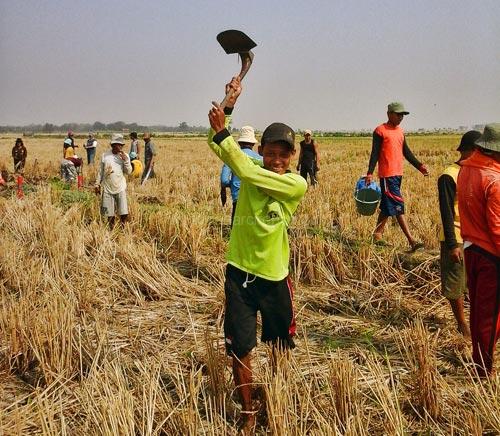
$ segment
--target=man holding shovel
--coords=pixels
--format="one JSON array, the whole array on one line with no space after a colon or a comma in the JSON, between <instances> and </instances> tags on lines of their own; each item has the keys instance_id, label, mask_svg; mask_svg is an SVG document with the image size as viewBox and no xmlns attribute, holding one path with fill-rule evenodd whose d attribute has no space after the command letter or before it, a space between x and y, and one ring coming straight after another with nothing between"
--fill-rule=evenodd
<instances>
[{"instance_id":1,"label":"man holding shovel","mask_svg":"<svg viewBox=\"0 0 500 436\"><path fill-rule=\"evenodd\" d=\"M242 406L242 431L247 434L252 432L256 423L252 397L251 351L256 345L256 328L257 310L262 314L262 341L272 344L274 360L278 355L278 351L294 348L295 321L292 303L292 290L289 275L289 247L287 230L293 215L305 193L308 185L303 178L289 171L291 159L295 152L294 131L283 123L273 123L263 131L259 153L263 157L263 162L253 159L244 153L228 131L231 114L241 90L240 77L235 77L226 87L225 109L215 102L208 115L211 127L208 142L214 152L242 180L226 259L228 263L226 271L225 290L226 297L224 327L227 352L233 359L233 373Z\"/></svg>"}]
</instances>

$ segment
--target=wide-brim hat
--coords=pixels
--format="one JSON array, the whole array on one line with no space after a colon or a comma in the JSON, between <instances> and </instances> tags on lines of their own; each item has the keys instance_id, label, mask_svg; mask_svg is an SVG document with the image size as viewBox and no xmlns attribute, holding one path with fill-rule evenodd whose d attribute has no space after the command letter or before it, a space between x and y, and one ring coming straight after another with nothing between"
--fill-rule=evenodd
<instances>
[{"instance_id":1,"label":"wide-brim hat","mask_svg":"<svg viewBox=\"0 0 500 436\"><path fill-rule=\"evenodd\" d=\"M409 114L408 110L407 112L402 102L392 102L388 104L388 106L387 110L389 113L392 112L405 115L409 115Z\"/></svg>"},{"instance_id":2,"label":"wide-brim hat","mask_svg":"<svg viewBox=\"0 0 500 436\"><path fill-rule=\"evenodd\" d=\"M475 142L476 145L484 149L491 150L496 152L500 152L500 123L493 123L485 125L483 133Z\"/></svg>"},{"instance_id":3,"label":"wide-brim hat","mask_svg":"<svg viewBox=\"0 0 500 436\"><path fill-rule=\"evenodd\" d=\"M115 133L114 135L113 133L110 143L110 145L117 144L125 145L124 138L122 134Z\"/></svg>"},{"instance_id":4,"label":"wide-brim hat","mask_svg":"<svg viewBox=\"0 0 500 436\"><path fill-rule=\"evenodd\" d=\"M293 151L295 148L294 139L295 141L295 133L292 128L283 123L277 122L268 126L264 131L261 140L261 145L278 142L283 142L288 144Z\"/></svg>"},{"instance_id":5,"label":"wide-brim hat","mask_svg":"<svg viewBox=\"0 0 500 436\"><path fill-rule=\"evenodd\" d=\"M457 149L457 151L463 152L472 150L476 148L477 146L474 142L481 137L481 133L480 132L475 130L471 130L471 131L466 132L462 137L459 145Z\"/></svg>"},{"instance_id":6,"label":"wide-brim hat","mask_svg":"<svg viewBox=\"0 0 500 436\"><path fill-rule=\"evenodd\" d=\"M258 142L256 138L255 137L255 133L253 127L249 126L242 126L240 130L240 134L237 142L250 143L254 144Z\"/></svg>"}]
</instances>

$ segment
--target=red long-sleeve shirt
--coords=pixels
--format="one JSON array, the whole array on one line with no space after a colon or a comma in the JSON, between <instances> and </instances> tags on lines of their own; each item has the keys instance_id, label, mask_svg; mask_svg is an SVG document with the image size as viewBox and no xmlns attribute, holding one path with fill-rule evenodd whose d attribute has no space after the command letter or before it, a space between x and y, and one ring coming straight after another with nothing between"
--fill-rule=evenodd
<instances>
[{"instance_id":1,"label":"red long-sleeve shirt","mask_svg":"<svg viewBox=\"0 0 500 436\"><path fill-rule=\"evenodd\" d=\"M471 157L461 162L462 167L459 174L457 183L458 201L461 225L461 234L464 241L468 241L495 255L500 257L500 163L491 157L476 150Z\"/></svg>"}]
</instances>

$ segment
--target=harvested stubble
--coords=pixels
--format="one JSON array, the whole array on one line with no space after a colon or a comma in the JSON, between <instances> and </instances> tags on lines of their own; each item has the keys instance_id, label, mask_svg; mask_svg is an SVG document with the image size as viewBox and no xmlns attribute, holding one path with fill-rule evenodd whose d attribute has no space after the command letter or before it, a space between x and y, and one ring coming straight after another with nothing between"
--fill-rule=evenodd
<instances>
[{"instance_id":1,"label":"harvested stubble","mask_svg":"<svg viewBox=\"0 0 500 436\"><path fill-rule=\"evenodd\" d=\"M230 211L219 208L217 175L220 166L202 139L155 140L159 147L158 176L142 187L133 181L129 186L131 221L125 229L108 230L99 220L97 201L67 193L62 204L60 186L43 182L57 175L57 165L48 159L61 151L47 139L28 139L30 155L24 176L38 187L21 202L9 194L0 196L0 293L0 434L66 434L77 435L154 434L236 434L238 407L222 336L224 257ZM447 162L453 161L457 137L410 137L411 146L434 173L428 180L407 167L404 186L413 231L431 250L419 256L404 255L405 245L399 228L389 225L387 237L395 246L381 249L368 244L375 219L357 216L351 193L357 177L365 171L370 139L351 138L319 141L323 153L319 187L308 192L291 228L292 275L296 283L295 306L299 329L296 348L288 359L279 360L274 372L267 362L268 349L260 344L255 353L255 381L260 411L257 432L293 435L318 434L496 434L500 432L499 380L477 381L470 368L469 345L457 335L447 303L440 297L436 255L439 220L435 187L437 174ZM85 167L86 184L90 189L96 170ZM3 146L0 159L7 162L8 152Z\"/></svg>"}]
</instances>

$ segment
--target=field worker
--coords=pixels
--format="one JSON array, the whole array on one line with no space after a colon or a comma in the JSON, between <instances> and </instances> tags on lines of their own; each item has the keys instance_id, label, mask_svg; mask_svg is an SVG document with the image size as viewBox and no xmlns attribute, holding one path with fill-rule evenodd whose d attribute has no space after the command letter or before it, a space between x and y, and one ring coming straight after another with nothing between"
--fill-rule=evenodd
<instances>
[{"instance_id":1,"label":"field worker","mask_svg":"<svg viewBox=\"0 0 500 436\"><path fill-rule=\"evenodd\" d=\"M456 320L459 332L466 337L470 337L470 330L464 314L463 296L467 289L466 287L465 268L463 262L463 243L460 234L460 221L458 209L458 198L456 192L456 184L461 162L471 156L475 148L475 141L482 135L478 131L469 131L462 136L459 146L456 150L460 152L460 159L446 168L438 180L439 205L442 224L440 239L440 264L442 293L449 301Z\"/></svg>"},{"instance_id":2,"label":"field worker","mask_svg":"<svg viewBox=\"0 0 500 436\"><path fill-rule=\"evenodd\" d=\"M319 156L318 147L313 138L311 130L304 130L304 140L300 142L300 151L297 168L303 178L307 180L308 175L311 185L315 185L317 182L316 174L319 169Z\"/></svg>"},{"instance_id":3,"label":"field worker","mask_svg":"<svg viewBox=\"0 0 500 436\"><path fill-rule=\"evenodd\" d=\"M82 159L76 155L73 147L69 146L64 150L64 157L61 161L60 170L61 178L68 183L76 182L82 163Z\"/></svg>"},{"instance_id":4,"label":"field worker","mask_svg":"<svg viewBox=\"0 0 500 436\"><path fill-rule=\"evenodd\" d=\"M221 188L221 197L222 205L224 206L226 202L226 188L230 188L232 203L231 226L233 224L237 201L240 188L241 182L238 176L234 174L230 167L225 163L222 168L220 176ZM257 142L253 127L249 126L243 126L240 131L240 135L238 139L238 143L241 149L244 153L252 158L262 161L261 156L252 149Z\"/></svg>"},{"instance_id":5,"label":"field worker","mask_svg":"<svg viewBox=\"0 0 500 436\"><path fill-rule=\"evenodd\" d=\"M14 163L14 172L22 174L24 170L25 165L27 156L27 150L23 142L22 138L17 138L14 146L12 149L12 155Z\"/></svg>"},{"instance_id":6,"label":"field worker","mask_svg":"<svg viewBox=\"0 0 500 436\"><path fill-rule=\"evenodd\" d=\"M125 174L130 174L132 170L129 156L123 152L124 140L123 135L114 133L110 142L111 150L106 152L102 155L95 187L96 194L100 194L102 186L101 210L103 215L107 216L110 227L114 225L115 219L115 214L119 214L122 225L127 221L128 213L128 207L126 193L126 181Z\"/></svg>"},{"instance_id":7,"label":"field worker","mask_svg":"<svg viewBox=\"0 0 500 436\"><path fill-rule=\"evenodd\" d=\"M94 163L97 145L97 141L94 135L91 131L88 135L88 139L84 145L85 150L86 148L87 156L87 160L89 165Z\"/></svg>"},{"instance_id":8,"label":"field worker","mask_svg":"<svg viewBox=\"0 0 500 436\"><path fill-rule=\"evenodd\" d=\"M75 147L77 147L71 140L70 138L66 138L64 141L63 150L63 158L65 159L74 155L75 153Z\"/></svg>"},{"instance_id":9,"label":"field worker","mask_svg":"<svg viewBox=\"0 0 500 436\"><path fill-rule=\"evenodd\" d=\"M395 216L410 245L411 251L423 248L423 243L417 241L410 232L404 213L404 201L400 191L402 180L404 157L425 176L429 174L427 168L417 160L408 147L403 130L400 126L404 116L409 114L401 102L393 102L388 105L387 115L388 121L378 126L373 133L372 147L367 174L365 178L366 185L370 185L373 179L373 172L378 162L378 172L382 193L380 208L377 224L373 234L373 241L382 243L384 228L389 217Z\"/></svg>"},{"instance_id":10,"label":"field worker","mask_svg":"<svg viewBox=\"0 0 500 436\"><path fill-rule=\"evenodd\" d=\"M253 159L242 151L227 129L235 103L241 92L240 78L235 77L226 87L226 91L234 91L223 111L217 104L209 111L209 119L211 127L208 141L211 148L232 170L241 180L241 185L226 258L228 262L225 281L225 314L224 327L227 352L233 357L233 373L242 406L243 432L251 432L255 425L255 411L252 404L252 388L251 351L256 345L256 323L257 311L261 311L262 327L261 340L273 344L273 358L277 351L294 347L295 322L292 304L292 290L289 275L289 245L287 231L293 215L307 188L307 182L301 177L288 171L294 151L294 130L283 123L273 123L264 130L259 151L263 162Z\"/></svg>"},{"instance_id":11,"label":"field worker","mask_svg":"<svg viewBox=\"0 0 500 436\"><path fill-rule=\"evenodd\" d=\"M155 177L154 170L154 164L156 153L157 155L155 144L151 140L151 134L147 132L143 134L143 139L145 143L144 154L144 171L142 177L142 182L148 179Z\"/></svg>"},{"instance_id":12,"label":"field worker","mask_svg":"<svg viewBox=\"0 0 500 436\"><path fill-rule=\"evenodd\" d=\"M492 374L495 349L500 333L500 123L486 125L482 136L475 142L478 148L468 159L461 162L461 169L458 177L457 188L462 238L464 243L464 255L470 302L470 326L473 351L473 359L477 366L479 375Z\"/></svg>"},{"instance_id":13,"label":"field worker","mask_svg":"<svg viewBox=\"0 0 500 436\"><path fill-rule=\"evenodd\" d=\"M63 155L64 157L66 148L71 147L75 147L74 139L74 135L72 131L70 130L69 130L65 139L63 143Z\"/></svg>"},{"instance_id":14,"label":"field worker","mask_svg":"<svg viewBox=\"0 0 500 436\"><path fill-rule=\"evenodd\" d=\"M138 140L138 136L137 132L131 132L130 135L131 144L130 145L129 156L131 156L134 152L136 157L140 158L140 141Z\"/></svg>"}]
</instances>

